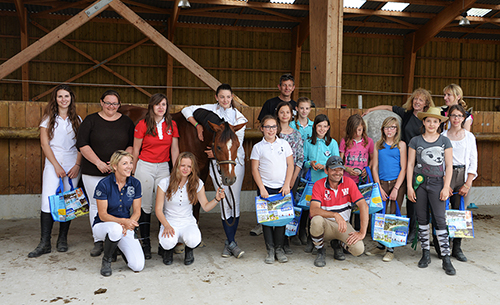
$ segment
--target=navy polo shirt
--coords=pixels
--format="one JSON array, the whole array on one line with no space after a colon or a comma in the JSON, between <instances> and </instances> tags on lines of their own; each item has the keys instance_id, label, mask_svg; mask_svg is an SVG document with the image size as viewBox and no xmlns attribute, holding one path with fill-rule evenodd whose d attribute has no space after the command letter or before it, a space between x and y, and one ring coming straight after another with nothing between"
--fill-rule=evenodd
<instances>
[{"instance_id":1,"label":"navy polo shirt","mask_svg":"<svg viewBox=\"0 0 500 305\"><path fill-rule=\"evenodd\" d=\"M140 181L132 176L127 178L126 182L123 188L120 191L116 182L116 178L114 173L112 173L98 182L93 198L101 200L107 200L108 204L107 213L118 218L130 218L130 209L134 200L142 197L142 193ZM97 213L94 222L94 224L102 222Z\"/></svg>"}]
</instances>

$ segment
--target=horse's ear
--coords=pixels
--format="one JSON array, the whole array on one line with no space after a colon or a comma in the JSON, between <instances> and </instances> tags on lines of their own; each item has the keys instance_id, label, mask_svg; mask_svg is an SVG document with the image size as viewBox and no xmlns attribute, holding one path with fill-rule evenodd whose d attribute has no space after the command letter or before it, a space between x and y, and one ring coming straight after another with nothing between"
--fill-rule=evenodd
<instances>
[{"instance_id":1,"label":"horse's ear","mask_svg":"<svg viewBox=\"0 0 500 305\"><path fill-rule=\"evenodd\" d=\"M223 123L220 125L216 125L218 124L213 123L210 121L208 121L209 125L215 133L216 133L224 129Z\"/></svg>"},{"instance_id":2,"label":"horse's ear","mask_svg":"<svg viewBox=\"0 0 500 305\"><path fill-rule=\"evenodd\" d=\"M232 126L231 125L231 129L235 132L236 132L245 126L248 123L243 123L238 125Z\"/></svg>"}]
</instances>

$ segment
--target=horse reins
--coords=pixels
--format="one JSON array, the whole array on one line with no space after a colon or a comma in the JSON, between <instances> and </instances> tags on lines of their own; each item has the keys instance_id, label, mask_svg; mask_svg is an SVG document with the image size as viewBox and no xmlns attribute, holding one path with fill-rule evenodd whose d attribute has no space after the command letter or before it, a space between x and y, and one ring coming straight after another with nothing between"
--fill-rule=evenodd
<instances>
[{"instance_id":1,"label":"horse reins","mask_svg":"<svg viewBox=\"0 0 500 305\"><path fill-rule=\"evenodd\" d=\"M235 200L233 192L231 186L228 186L233 204L232 207L229 200L225 198L221 198L221 210L224 218L224 222L230 227L234 225L236 220ZM216 155L214 151L215 137L212 146L212 152L215 158L216 164L217 162L217 167L218 173L222 176L220 168L220 164L231 164L235 166L236 168L236 161L228 160L218 161L216 157ZM225 210L223 205L224 203L224 199L226 199L228 207L233 211L233 222L230 224L227 220L225 213ZM221 187L218 180L218 177L215 177L215 182L217 186L217 189ZM216 174L213 164L213 162L209 161L212 171Z\"/></svg>"}]
</instances>

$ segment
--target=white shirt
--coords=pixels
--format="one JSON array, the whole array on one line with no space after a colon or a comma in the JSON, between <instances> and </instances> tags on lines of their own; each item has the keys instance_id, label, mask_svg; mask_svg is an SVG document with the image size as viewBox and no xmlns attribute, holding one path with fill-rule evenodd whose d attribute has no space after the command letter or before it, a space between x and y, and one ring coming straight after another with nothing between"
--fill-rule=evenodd
<instances>
[{"instance_id":1,"label":"white shirt","mask_svg":"<svg viewBox=\"0 0 500 305\"><path fill-rule=\"evenodd\" d=\"M477 150L476 139L474 135L470 132L464 129L465 135L464 139L460 141L451 141L453 148L453 165L465 165L465 181L467 180L467 176L469 173L474 174L474 180L477 176L477 171L478 155ZM442 131L442 135L447 137L448 130ZM460 143L462 145L456 145Z\"/></svg>"},{"instance_id":2,"label":"white shirt","mask_svg":"<svg viewBox=\"0 0 500 305\"><path fill-rule=\"evenodd\" d=\"M75 157L75 161L77 155L76 140L76 136L73 129L71 121L68 116L65 120L58 115L57 114L54 126L53 138L49 141L49 145L55 156L58 161L63 158L68 157ZM40 124L39 126L44 128L48 128L49 118L46 117ZM78 117L80 121L80 123L82 118Z\"/></svg>"},{"instance_id":3,"label":"white shirt","mask_svg":"<svg viewBox=\"0 0 500 305\"><path fill-rule=\"evenodd\" d=\"M176 192L172 194L172 198L169 200L165 198L163 210L165 216L167 220L170 224L183 224L192 222L196 224L196 220L193 215L193 206L190 202L187 191L186 183L182 187L178 187ZM158 186L166 193L169 183L170 177L166 177L159 182ZM200 192L204 185L203 181L199 178L197 193Z\"/></svg>"},{"instance_id":4,"label":"white shirt","mask_svg":"<svg viewBox=\"0 0 500 305\"><path fill-rule=\"evenodd\" d=\"M264 185L270 188L279 188L283 187L286 178L287 166L286 158L292 155L292 151L288 142L277 137L273 143L267 142L264 138L253 147L250 159L259 161L259 166L258 170Z\"/></svg>"},{"instance_id":5,"label":"white shirt","mask_svg":"<svg viewBox=\"0 0 500 305\"><path fill-rule=\"evenodd\" d=\"M196 105L189 106L182 109L182 113L186 119L193 116L194 111L200 108L211 111L218 115L222 119L228 123L233 126L248 122L248 120L242 115L240 111L232 107L225 109L217 103L214 104ZM240 165L244 165L245 159L245 152L243 146L244 137L246 126L236 132L240 145L238 148L237 157L237 161Z\"/></svg>"}]
</instances>

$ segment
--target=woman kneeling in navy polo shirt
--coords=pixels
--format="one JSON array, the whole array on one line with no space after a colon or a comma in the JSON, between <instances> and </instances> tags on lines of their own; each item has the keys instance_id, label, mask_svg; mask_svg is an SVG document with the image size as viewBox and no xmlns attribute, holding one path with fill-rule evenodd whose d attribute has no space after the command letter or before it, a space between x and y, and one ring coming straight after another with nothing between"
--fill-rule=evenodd
<instances>
[{"instance_id":1,"label":"woman kneeling in navy polo shirt","mask_svg":"<svg viewBox=\"0 0 500 305\"><path fill-rule=\"evenodd\" d=\"M117 247L122 251L124 259L131 270L138 272L144 268L145 260L142 248L138 239L134 239L134 229L139 226L138 221L141 211L141 185L138 179L131 176L133 165L133 155L123 150L118 150L111 156L110 163L112 173L100 181L95 190L94 198L96 199L98 212L95 218L93 226L93 231L94 237L101 241L104 241L104 252L100 274L104 276L109 276L112 274L111 265L114 253ZM132 216L130 210L131 206L133 210Z\"/></svg>"}]
</instances>

